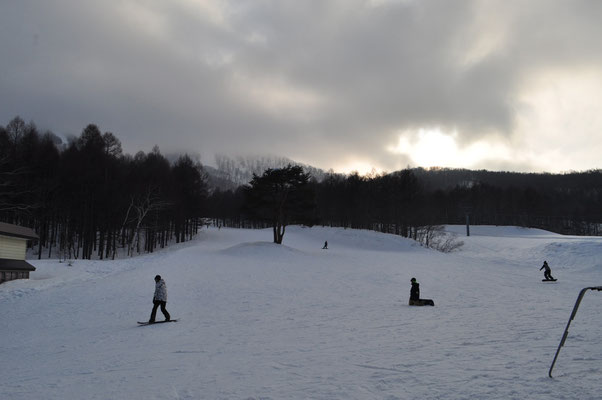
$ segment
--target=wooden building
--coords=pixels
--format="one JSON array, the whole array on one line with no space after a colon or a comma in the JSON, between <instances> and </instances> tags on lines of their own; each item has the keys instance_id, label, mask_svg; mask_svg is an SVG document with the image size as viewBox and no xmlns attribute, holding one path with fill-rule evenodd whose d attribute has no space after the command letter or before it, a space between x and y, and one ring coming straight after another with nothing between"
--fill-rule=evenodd
<instances>
[{"instance_id":1,"label":"wooden building","mask_svg":"<svg viewBox=\"0 0 602 400\"><path fill-rule=\"evenodd\" d=\"M0 283L16 279L29 279L29 275L31 271L35 271L35 267L25 261L27 244L27 240L34 240L39 238L32 229L7 223L0 222Z\"/></svg>"}]
</instances>

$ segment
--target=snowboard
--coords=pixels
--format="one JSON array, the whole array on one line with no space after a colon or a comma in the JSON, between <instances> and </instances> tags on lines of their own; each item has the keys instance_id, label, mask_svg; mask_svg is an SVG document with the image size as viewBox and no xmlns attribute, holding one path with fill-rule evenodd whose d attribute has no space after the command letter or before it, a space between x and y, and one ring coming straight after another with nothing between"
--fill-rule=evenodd
<instances>
[{"instance_id":1,"label":"snowboard","mask_svg":"<svg viewBox=\"0 0 602 400\"><path fill-rule=\"evenodd\" d=\"M150 323L148 321L144 322L138 321L137 323L142 326L157 324L171 322L176 322L179 320L175 319L171 319L168 321L165 320L161 321L157 321Z\"/></svg>"},{"instance_id":2,"label":"snowboard","mask_svg":"<svg viewBox=\"0 0 602 400\"><path fill-rule=\"evenodd\" d=\"M543 279L542 282L555 282L558 280L556 279Z\"/></svg>"},{"instance_id":3,"label":"snowboard","mask_svg":"<svg viewBox=\"0 0 602 400\"><path fill-rule=\"evenodd\" d=\"M431 299L420 299L418 300L410 300L409 303L410 306L426 306L424 305L434 306L434 301Z\"/></svg>"}]
</instances>

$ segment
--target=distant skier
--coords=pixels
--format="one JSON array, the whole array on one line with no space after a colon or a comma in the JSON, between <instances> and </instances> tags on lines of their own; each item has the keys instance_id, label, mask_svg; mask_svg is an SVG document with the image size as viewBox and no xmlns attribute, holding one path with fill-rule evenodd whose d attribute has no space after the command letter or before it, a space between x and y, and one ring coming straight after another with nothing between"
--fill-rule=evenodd
<instances>
[{"instance_id":1,"label":"distant skier","mask_svg":"<svg viewBox=\"0 0 602 400\"><path fill-rule=\"evenodd\" d=\"M420 306L429 305L434 306L433 300L429 299L420 299L420 293L419 284L416 280L416 278L411 278L411 287L410 294L409 305Z\"/></svg>"},{"instance_id":2,"label":"distant skier","mask_svg":"<svg viewBox=\"0 0 602 400\"><path fill-rule=\"evenodd\" d=\"M166 309L167 291L165 282L160 275L156 275L154 279L156 283L154 295L153 300L154 305L152 311L149 321L149 323L155 323L156 312L160 305L161 311L165 317L166 322L170 320L170 315Z\"/></svg>"},{"instance_id":3,"label":"distant skier","mask_svg":"<svg viewBox=\"0 0 602 400\"><path fill-rule=\"evenodd\" d=\"M557 280L551 276L551 269L548 264L545 260L540 270L545 269L544 272L544 276L545 280L552 280L550 281Z\"/></svg>"},{"instance_id":4,"label":"distant skier","mask_svg":"<svg viewBox=\"0 0 602 400\"><path fill-rule=\"evenodd\" d=\"M328 249L328 243L326 240L322 249Z\"/></svg>"}]
</instances>

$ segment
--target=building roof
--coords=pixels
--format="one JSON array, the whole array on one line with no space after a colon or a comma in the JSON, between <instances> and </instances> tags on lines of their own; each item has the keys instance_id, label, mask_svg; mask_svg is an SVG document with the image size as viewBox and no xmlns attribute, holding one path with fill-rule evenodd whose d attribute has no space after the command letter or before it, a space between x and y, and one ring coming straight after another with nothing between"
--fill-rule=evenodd
<instances>
[{"instance_id":1,"label":"building roof","mask_svg":"<svg viewBox=\"0 0 602 400\"><path fill-rule=\"evenodd\" d=\"M0 259L0 271L35 271L36 269L35 267L23 260Z\"/></svg>"},{"instance_id":2,"label":"building roof","mask_svg":"<svg viewBox=\"0 0 602 400\"><path fill-rule=\"evenodd\" d=\"M39 236L31 229L26 227L0 222L0 235L22 238L30 240L35 239L39 239Z\"/></svg>"}]
</instances>

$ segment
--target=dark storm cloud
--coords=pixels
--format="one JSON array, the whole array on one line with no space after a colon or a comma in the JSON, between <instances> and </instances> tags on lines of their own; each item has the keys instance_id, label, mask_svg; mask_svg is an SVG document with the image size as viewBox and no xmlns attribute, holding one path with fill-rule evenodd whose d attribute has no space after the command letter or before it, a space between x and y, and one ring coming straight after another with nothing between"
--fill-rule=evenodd
<instances>
[{"instance_id":1,"label":"dark storm cloud","mask_svg":"<svg viewBox=\"0 0 602 400\"><path fill-rule=\"evenodd\" d=\"M602 5L594 1L297 1L220 2L187 0L161 1L127 1L24 0L2 2L0 19L0 123L5 124L17 114L57 133L79 133L90 121L120 137L128 151L148 150L156 143L165 151L189 150L204 153L206 162L211 153L261 152L284 155L327 168L339 158L359 155L386 169L407 165L407 156L392 154L385 149L395 143L400 132L429 126L457 132L459 142L465 145L487 136L508 137L514 133L520 92L532 75L545 68L600 66Z\"/></svg>"}]
</instances>

